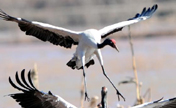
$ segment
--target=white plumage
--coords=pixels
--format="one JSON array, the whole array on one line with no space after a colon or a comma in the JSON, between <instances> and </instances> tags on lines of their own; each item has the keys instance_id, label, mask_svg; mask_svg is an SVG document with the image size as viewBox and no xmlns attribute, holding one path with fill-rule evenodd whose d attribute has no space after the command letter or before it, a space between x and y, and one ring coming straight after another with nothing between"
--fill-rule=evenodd
<instances>
[{"instance_id":1,"label":"white plumage","mask_svg":"<svg viewBox=\"0 0 176 108\"><path fill-rule=\"evenodd\" d=\"M22 18L16 18L11 16L7 14L1 10L0 13L0 18L7 21L12 21L17 23L21 30L25 32L27 36L28 35L31 35L43 41L48 41L54 44L55 45L59 45L66 48L71 48L73 44L74 45L78 45L75 52L73 58L66 64L73 69L83 69L83 73L85 86L85 99L88 98L86 86L86 80L85 75L84 66L89 67L89 66L94 64L93 56L96 55L101 65L103 72L103 73L113 86L116 90L118 96L120 96L125 100L123 96L122 96L114 85L113 83L107 75L104 69L103 65L103 61L100 49L107 45L109 45L113 48L118 49L115 44L115 40L111 39L105 39L103 43L100 43L102 38L104 38L113 33L120 31L124 27L150 18L156 10L158 5L154 5L152 8L151 8L146 9L145 7L141 13L137 13L135 17L129 19L129 20L125 21L105 27L99 30L91 29L90 29L83 31L78 31L78 32L55 26L48 24L35 21L29 21Z\"/></svg>"}]
</instances>

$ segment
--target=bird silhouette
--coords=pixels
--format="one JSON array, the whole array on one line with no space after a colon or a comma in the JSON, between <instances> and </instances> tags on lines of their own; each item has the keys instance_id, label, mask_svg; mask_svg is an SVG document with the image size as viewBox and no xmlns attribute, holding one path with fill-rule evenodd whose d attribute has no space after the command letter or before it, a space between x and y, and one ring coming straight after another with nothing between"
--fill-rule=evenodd
<instances>
[{"instance_id":1,"label":"bird silhouette","mask_svg":"<svg viewBox=\"0 0 176 108\"><path fill-rule=\"evenodd\" d=\"M47 93L40 91L34 86L32 81L31 78L31 71L28 72L28 81L26 81L25 74L25 70L22 70L21 73L21 81L20 79L17 71L15 77L17 82L19 86L18 86L12 81L10 77L9 78L9 83L16 89L20 91L22 91L22 93L9 94L9 96L10 96L18 102L21 107L26 108L76 108L75 106L71 104L66 101L61 97L57 95L52 94L50 91Z\"/></svg>"},{"instance_id":2,"label":"bird silhouette","mask_svg":"<svg viewBox=\"0 0 176 108\"><path fill-rule=\"evenodd\" d=\"M33 84L32 80L31 79L31 72L29 71L27 76L28 82L26 79L25 75L25 71L24 68L21 72L21 81L18 75L18 73L17 71L15 77L18 85L15 84L11 79L11 77L9 77L9 82L11 85L11 86L20 91L23 91L20 93L15 93L7 95L9 96L16 100L17 103L23 108L77 108L77 107L68 102L58 95L54 95L50 90L48 93L46 93L37 89L36 88ZM176 108L176 97L168 99L165 100L162 100L162 98L156 101L146 103L132 107L130 108ZM101 108L106 108L108 107L107 98L108 89L106 87L102 87L101 94L101 103L96 107Z\"/></svg>"}]
</instances>

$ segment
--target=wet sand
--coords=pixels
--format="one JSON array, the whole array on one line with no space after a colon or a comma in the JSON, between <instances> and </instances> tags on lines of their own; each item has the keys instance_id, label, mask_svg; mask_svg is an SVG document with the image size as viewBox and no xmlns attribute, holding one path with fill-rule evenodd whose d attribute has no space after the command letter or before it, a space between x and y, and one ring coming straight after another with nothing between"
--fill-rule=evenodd
<instances>
[{"instance_id":1,"label":"wet sand","mask_svg":"<svg viewBox=\"0 0 176 108\"><path fill-rule=\"evenodd\" d=\"M66 66L66 64L72 56L75 49L75 46L72 50L62 48L58 46L54 46L49 43L42 43L22 44L0 44L0 70L1 74L0 79L0 108L21 108L14 100L7 96L5 98L4 95L19 92L11 87L7 80L10 75L14 81L15 71L20 71L25 68L27 72L28 71L33 68L34 63L37 63L38 67L39 75L39 86L40 90L47 92L50 90L55 94L57 94L73 104L79 107L80 105L80 89L82 77L82 71L74 70ZM166 98L170 98L176 95L176 82L175 78L176 74L176 48L175 50L176 42L176 37L160 37L156 38L138 39L133 39L136 58L137 67L139 79L143 83L142 90L142 95L150 87L152 91L152 100L156 100L162 97ZM119 53L114 50L108 46L102 49L102 53L104 61L105 70L106 70L109 76L126 99L126 102L120 101L119 103L126 106L131 105L135 102L136 97L135 93L135 87L133 84L118 86L119 81L127 79L128 76L133 76L131 56L128 40L117 40L118 48L119 46L120 51ZM88 91L89 96L91 97L95 95L100 96L101 87L104 86L108 87L108 99L110 107L114 107L118 103L118 99L115 91L108 81L103 75L99 63L95 57L95 65L86 70ZM88 102L85 102L85 107L87 107Z\"/></svg>"}]
</instances>

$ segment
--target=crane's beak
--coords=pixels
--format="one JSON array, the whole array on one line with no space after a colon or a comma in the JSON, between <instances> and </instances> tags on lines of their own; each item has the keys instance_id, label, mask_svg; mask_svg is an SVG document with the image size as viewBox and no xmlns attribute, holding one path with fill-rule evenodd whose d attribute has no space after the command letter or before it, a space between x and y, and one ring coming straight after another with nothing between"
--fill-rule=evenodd
<instances>
[{"instance_id":1,"label":"crane's beak","mask_svg":"<svg viewBox=\"0 0 176 108\"><path fill-rule=\"evenodd\" d=\"M113 48L115 48L119 53L119 49L118 48L114 43Z\"/></svg>"}]
</instances>

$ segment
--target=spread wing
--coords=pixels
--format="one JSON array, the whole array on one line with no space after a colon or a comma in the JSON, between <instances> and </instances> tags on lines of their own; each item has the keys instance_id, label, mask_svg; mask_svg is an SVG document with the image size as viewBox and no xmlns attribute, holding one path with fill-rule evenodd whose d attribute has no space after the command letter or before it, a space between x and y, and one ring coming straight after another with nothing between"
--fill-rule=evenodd
<instances>
[{"instance_id":1,"label":"spread wing","mask_svg":"<svg viewBox=\"0 0 176 108\"><path fill-rule=\"evenodd\" d=\"M42 92L36 89L32 82L30 75L30 71L28 74L28 82L26 81L25 76L25 70L22 70L21 75L21 81L18 75L18 73L16 73L16 77L15 77L17 82L20 87L19 87L13 83L10 77L9 78L9 82L12 86L20 91L22 91L22 93L10 94L10 96L17 101L22 108L77 108L60 97L52 94L50 91L47 93Z\"/></svg>"},{"instance_id":2,"label":"spread wing","mask_svg":"<svg viewBox=\"0 0 176 108\"><path fill-rule=\"evenodd\" d=\"M152 102L142 104L137 106L131 107L132 108L176 108L176 98L170 98L172 99L162 100L162 99Z\"/></svg>"},{"instance_id":3,"label":"spread wing","mask_svg":"<svg viewBox=\"0 0 176 108\"><path fill-rule=\"evenodd\" d=\"M155 5L151 8L146 9L146 7L144 8L143 9L141 13L139 14L138 12L135 16L135 17L128 19L128 21L125 21L111 25L103 28L98 31L101 33L101 37L104 38L109 35L122 30L123 28L123 27L139 22L150 18L157 9L158 5L157 7L157 4Z\"/></svg>"},{"instance_id":4,"label":"spread wing","mask_svg":"<svg viewBox=\"0 0 176 108\"><path fill-rule=\"evenodd\" d=\"M77 32L63 28L55 26L48 24L35 21L29 21L22 18L16 18L11 16L7 14L1 10L0 11L0 18L7 21L10 21L18 23L18 25L22 31L23 31L27 34L25 35L30 35L34 36L39 39L43 41L48 41L54 44L54 45L58 45L62 46L66 48L71 48L72 45L76 45L78 44L79 36L79 32Z\"/></svg>"}]
</instances>

